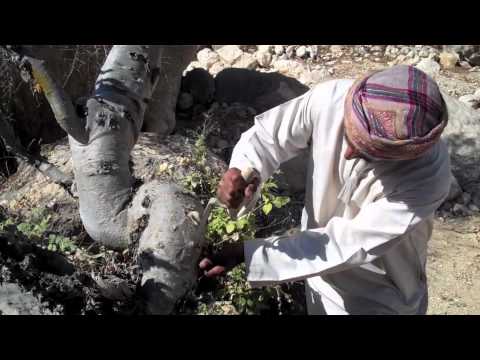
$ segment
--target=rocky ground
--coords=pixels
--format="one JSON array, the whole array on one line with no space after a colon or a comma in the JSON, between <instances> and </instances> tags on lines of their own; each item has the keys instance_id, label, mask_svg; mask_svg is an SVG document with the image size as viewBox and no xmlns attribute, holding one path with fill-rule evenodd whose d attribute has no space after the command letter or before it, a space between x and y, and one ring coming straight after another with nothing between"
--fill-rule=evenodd
<instances>
[{"instance_id":1,"label":"rocky ground","mask_svg":"<svg viewBox=\"0 0 480 360\"><path fill-rule=\"evenodd\" d=\"M203 47L185 72L177 105L177 133L181 135L204 134L208 148L227 163L233 147L243 131L252 125L255 115L303 93L320 82L334 78L354 78L368 71L381 69L396 64L416 65L436 79L442 91L460 100L476 111L480 106L480 59L478 46L377 45L214 45ZM0 287L0 307L0 313L141 313L138 299L131 296L139 280L130 253L116 254L91 246L81 229L75 230L75 234L86 242L65 259L45 257L45 251L33 249L19 232L0 229L0 261L3 265L0 280L9 282ZM480 314L480 243L477 235L480 222L480 197L472 192L464 192L460 183L452 192L450 199L437 213L435 232L430 244L428 267L430 294L429 314ZM302 183L295 182L300 176L288 176L288 172L296 174L302 169L293 163L284 166L285 174L277 179L285 194L291 196L292 202L287 209L274 214L274 218L258 220L262 236L291 229L298 224ZM179 313L206 313L235 314L240 312L231 302L212 298L212 291L206 290L190 294L179 307ZM294 284L260 296L266 297L267 313L304 313L301 284ZM238 287L239 282L228 278L225 284ZM18 239L23 246L13 246L13 239ZM203 302L203 310L198 310L198 303ZM68 263L74 263L74 270L70 269ZM215 304L215 312L208 307Z\"/></svg>"},{"instance_id":2,"label":"rocky ground","mask_svg":"<svg viewBox=\"0 0 480 360\"><path fill-rule=\"evenodd\" d=\"M222 76L222 70L229 68L247 68L257 73L268 74L280 74L296 80L300 84L310 88L323 81L334 78L355 78L361 74L399 64L415 65L435 78L443 92L456 98L476 110L480 108L480 71L479 46L371 45L342 46L338 45L250 45L244 46L226 45L202 49L198 54L197 60L191 64L187 72L193 69L202 69L209 72L212 76ZM428 268L430 299L429 314L480 314L480 292L480 245L478 233L480 198L464 191L459 186L453 188L450 200L438 211L435 230L430 244ZM290 85L280 93L287 98L307 90L300 86L296 88ZM222 85L216 90L215 101L221 99L224 94L218 92L233 92L221 79L214 83ZM228 141L220 143L222 148L232 146L237 135ZM253 101L247 102L253 114L259 106ZM190 93L184 93L181 98L189 98ZM180 103L180 108L185 109L185 103ZM223 105L214 102L214 107Z\"/></svg>"}]
</instances>

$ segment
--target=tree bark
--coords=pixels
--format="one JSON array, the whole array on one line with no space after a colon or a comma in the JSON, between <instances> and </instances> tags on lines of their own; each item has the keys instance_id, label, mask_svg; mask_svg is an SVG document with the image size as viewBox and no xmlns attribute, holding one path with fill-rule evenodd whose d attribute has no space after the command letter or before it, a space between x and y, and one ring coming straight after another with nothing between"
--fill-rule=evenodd
<instances>
[{"instance_id":1,"label":"tree bark","mask_svg":"<svg viewBox=\"0 0 480 360\"><path fill-rule=\"evenodd\" d=\"M145 113L161 74L163 47L144 45L115 45L110 52L96 82L94 94L86 103L87 119L80 119L70 111L71 101L48 73L44 64L24 55L21 60L21 68L29 74L44 91L63 129L67 131L72 158L72 164L79 201L80 216L85 229L92 239L114 249L123 249L136 242L139 246L138 259L145 274L141 284L146 293L147 306L152 313L168 313L181 295L194 285L196 274L196 264L202 245L203 235L195 216L190 214L202 212L200 202L187 193L180 187L169 182L152 181L141 186L137 191L131 171L130 155L142 128ZM84 133L80 132L84 123ZM158 121L151 126L158 126Z\"/></svg>"}]
</instances>

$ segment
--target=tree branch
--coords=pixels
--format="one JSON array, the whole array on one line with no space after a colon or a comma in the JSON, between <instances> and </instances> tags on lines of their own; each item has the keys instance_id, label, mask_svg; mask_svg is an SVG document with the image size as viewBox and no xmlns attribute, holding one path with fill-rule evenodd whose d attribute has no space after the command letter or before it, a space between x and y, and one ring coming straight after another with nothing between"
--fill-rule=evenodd
<instances>
[{"instance_id":1,"label":"tree branch","mask_svg":"<svg viewBox=\"0 0 480 360\"><path fill-rule=\"evenodd\" d=\"M88 132L86 128L86 123L85 119L78 117L73 104L69 96L64 90L50 75L45 65L44 61L30 57L22 47L3 46L12 57L12 59L20 68L22 79L27 82L34 82L41 88L51 107L56 120L62 129L69 135L81 144L88 144Z\"/></svg>"},{"instance_id":2,"label":"tree branch","mask_svg":"<svg viewBox=\"0 0 480 360\"><path fill-rule=\"evenodd\" d=\"M17 160L24 162L32 166L42 173L42 174L56 183L62 186L70 191L70 187L73 181L71 177L64 173L54 165L39 157L29 154L20 143L15 135L12 127L7 120L0 116L0 138L2 139L6 149L9 153L13 154Z\"/></svg>"}]
</instances>

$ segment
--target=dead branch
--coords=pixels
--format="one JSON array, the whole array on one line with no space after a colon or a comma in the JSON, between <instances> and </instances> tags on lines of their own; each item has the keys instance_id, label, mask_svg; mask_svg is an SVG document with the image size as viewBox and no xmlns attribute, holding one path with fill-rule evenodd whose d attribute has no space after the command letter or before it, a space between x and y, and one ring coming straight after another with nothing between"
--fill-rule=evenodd
<instances>
[{"instance_id":1,"label":"dead branch","mask_svg":"<svg viewBox=\"0 0 480 360\"><path fill-rule=\"evenodd\" d=\"M11 56L12 61L20 68L22 79L27 82L39 87L44 94L51 107L57 122L65 132L81 144L88 144L88 133L86 127L86 123L85 119L78 117L73 104L69 96L62 87L57 84L55 80L51 77L45 65L44 61L30 57L22 47L13 47L8 45L3 47Z\"/></svg>"},{"instance_id":2,"label":"dead branch","mask_svg":"<svg viewBox=\"0 0 480 360\"><path fill-rule=\"evenodd\" d=\"M48 178L67 189L72 185L73 179L69 176L61 171L54 165L45 160L40 157L29 154L15 135L12 127L8 121L3 117L0 116L0 137L2 140L7 151L13 155L19 161L24 162L35 168Z\"/></svg>"}]
</instances>

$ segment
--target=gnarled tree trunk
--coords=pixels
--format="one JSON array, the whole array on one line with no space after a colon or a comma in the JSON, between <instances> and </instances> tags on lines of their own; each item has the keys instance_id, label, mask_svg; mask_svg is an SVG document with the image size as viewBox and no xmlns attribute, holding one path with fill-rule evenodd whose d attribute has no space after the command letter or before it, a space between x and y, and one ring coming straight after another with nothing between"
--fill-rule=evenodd
<instances>
[{"instance_id":1,"label":"gnarled tree trunk","mask_svg":"<svg viewBox=\"0 0 480 360\"><path fill-rule=\"evenodd\" d=\"M131 169L130 154L138 139L146 112L157 84L165 84L159 77L162 73L162 46L136 45L115 45L110 52L96 82L94 93L86 102L85 115L78 114L70 98L49 73L47 64L30 56L20 48L12 52L20 66L23 78L33 80L42 90L50 104L59 124L68 135L81 220L91 238L111 248L123 249L139 238L139 260L144 272L142 284L150 297L149 308L152 313L169 313L175 303L193 284L196 277L196 261L200 253L203 235L196 220L201 209L200 203L180 187L169 182L154 180L144 184L137 191ZM150 129L155 130L162 127L150 119ZM177 66L177 73L183 65Z\"/></svg>"}]
</instances>

